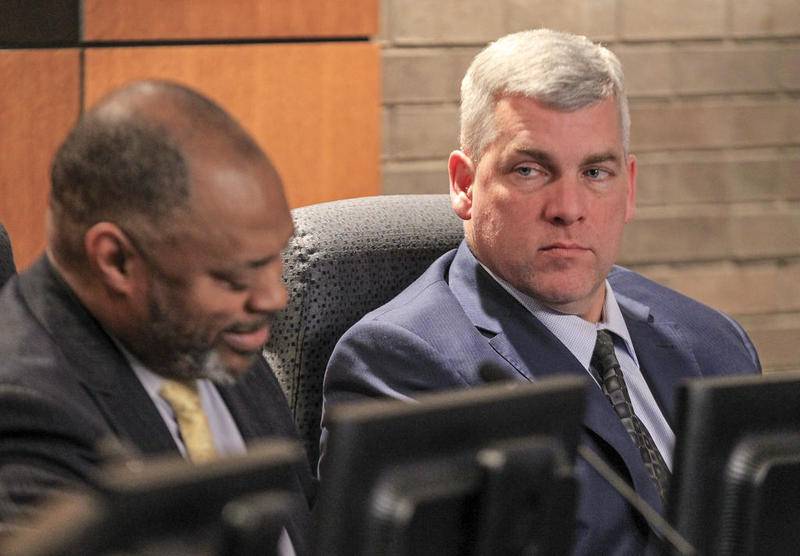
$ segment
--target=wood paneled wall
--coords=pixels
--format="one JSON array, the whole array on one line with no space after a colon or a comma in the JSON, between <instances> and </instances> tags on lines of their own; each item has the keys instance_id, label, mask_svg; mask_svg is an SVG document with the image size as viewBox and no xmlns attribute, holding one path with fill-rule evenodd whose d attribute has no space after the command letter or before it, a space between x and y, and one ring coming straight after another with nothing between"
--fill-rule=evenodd
<instances>
[{"instance_id":1,"label":"wood paneled wall","mask_svg":"<svg viewBox=\"0 0 800 556\"><path fill-rule=\"evenodd\" d=\"M89 41L160 40L259 38L373 36L377 30L378 5L376 1L330 0L301 1L293 0L237 0L233 3L215 0L84 0L84 38Z\"/></svg>"},{"instance_id":2,"label":"wood paneled wall","mask_svg":"<svg viewBox=\"0 0 800 556\"><path fill-rule=\"evenodd\" d=\"M85 105L90 106L103 94L125 82L146 77L176 80L201 90L229 110L256 138L275 163L285 183L289 202L294 207L327 200L379 193L378 47L368 43L320 43L315 44L291 44L113 48L90 48L85 53Z\"/></svg>"},{"instance_id":3,"label":"wood paneled wall","mask_svg":"<svg viewBox=\"0 0 800 556\"><path fill-rule=\"evenodd\" d=\"M0 31L0 46L15 47L0 51L0 201L0 219L10 232L18 267L24 270L41 252L45 244L44 219L49 181L49 166L56 149L80 114L108 91L134 79L153 78L176 80L202 91L231 112L252 134L271 157L282 176L291 207L380 193L380 75L379 48L367 40L377 32L378 0L289 0L278 2L242 0L226 5L213 0L83 0L81 28L62 35L81 37L76 44L52 45L39 49L22 49L18 35L5 41ZM29 44L41 47L40 36ZM27 19L46 16L30 12Z\"/></svg>"},{"instance_id":4,"label":"wood paneled wall","mask_svg":"<svg viewBox=\"0 0 800 556\"><path fill-rule=\"evenodd\" d=\"M43 250L45 243L45 230L44 223L49 187L49 168L54 153L80 112L79 51L74 49L54 50L12 50L0 51L0 127L0 219L9 232L18 268L24 268Z\"/></svg>"}]
</instances>

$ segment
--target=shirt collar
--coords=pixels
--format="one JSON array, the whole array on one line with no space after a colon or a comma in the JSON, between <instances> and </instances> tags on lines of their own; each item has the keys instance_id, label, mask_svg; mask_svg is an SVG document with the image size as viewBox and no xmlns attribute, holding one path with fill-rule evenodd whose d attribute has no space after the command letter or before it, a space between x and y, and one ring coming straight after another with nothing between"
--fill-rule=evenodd
<instances>
[{"instance_id":1,"label":"shirt collar","mask_svg":"<svg viewBox=\"0 0 800 556\"><path fill-rule=\"evenodd\" d=\"M478 261L487 273L521 304L566 346L582 365L585 369L589 368L598 330L606 329L614 333L623 343L625 349L638 366L638 362L626 324L613 290L606 279L604 286L606 292L601 321L597 323L589 322L578 316L563 313L546 306L533 297L520 291L494 273L482 263Z\"/></svg>"},{"instance_id":2,"label":"shirt collar","mask_svg":"<svg viewBox=\"0 0 800 556\"><path fill-rule=\"evenodd\" d=\"M151 370L146 366L134 355L128 350L113 336L109 335L123 355L139 380L153 400L161 399L160 390L163 384L165 377ZM196 379L195 381L199 392L210 385L209 379Z\"/></svg>"},{"instance_id":3,"label":"shirt collar","mask_svg":"<svg viewBox=\"0 0 800 556\"><path fill-rule=\"evenodd\" d=\"M160 399L160 391L164 378L149 369L130 352L117 340L112 335L112 339L125 358L139 380L142 384L152 400Z\"/></svg>"}]
</instances>

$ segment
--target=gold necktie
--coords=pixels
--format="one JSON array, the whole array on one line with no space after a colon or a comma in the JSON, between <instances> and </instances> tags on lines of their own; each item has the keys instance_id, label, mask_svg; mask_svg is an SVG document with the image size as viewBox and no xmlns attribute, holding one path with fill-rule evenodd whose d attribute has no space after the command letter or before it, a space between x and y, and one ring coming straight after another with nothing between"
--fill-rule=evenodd
<instances>
[{"instance_id":1,"label":"gold necktie","mask_svg":"<svg viewBox=\"0 0 800 556\"><path fill-rule=\"evenodd\" d=\"M203 411L195 381L189 382L166 379L163 383L159 393L170 405L174 412L178 423L181 436L189 459L194 463L205 462L217 456L207 417Z\"/></svg>"}]
</instances>

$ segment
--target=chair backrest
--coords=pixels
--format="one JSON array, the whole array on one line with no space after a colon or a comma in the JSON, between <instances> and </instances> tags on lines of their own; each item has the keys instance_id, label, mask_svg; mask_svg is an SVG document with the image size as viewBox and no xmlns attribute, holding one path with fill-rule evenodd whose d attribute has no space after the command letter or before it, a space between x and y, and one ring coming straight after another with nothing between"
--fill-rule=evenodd
<instances>
[{"instance_id":1,"label":"chair backrest","mask_svg":"<svg viewBox=\"0 0 800 556\"><path fill-rule=\"evenodd\" d=\"M284 276L290 296L288 307L276 319L265 355L283 388L312 463L316 461L319 441L323 375L328 360L337 341L346 330L367 312L384 304L414 280L440 255L458 245L463 237L463 225L450 209L449 195L379 196L331 202L294 209L295 234L284 253Z\"/></svg>"},{"instance_id":2,"label":"chair backrest","mask_svg":"<svg viewBox=\"0 0 800 556\"><path fill-rule=\"evenodd\" d=\"M0 287L2 287L9 278L16 273L16 269L14 261L10 238L4 226L0 223Z\"/></svg>"}]
</instances>

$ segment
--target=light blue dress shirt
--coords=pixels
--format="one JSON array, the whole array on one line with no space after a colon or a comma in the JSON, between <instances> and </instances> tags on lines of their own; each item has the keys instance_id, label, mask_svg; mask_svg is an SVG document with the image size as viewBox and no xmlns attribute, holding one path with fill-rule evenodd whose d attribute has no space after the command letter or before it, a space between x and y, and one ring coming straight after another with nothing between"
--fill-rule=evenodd
<instances>
[{"instance_id":1,"label":"light blue dress shirt","mask_svg":"<svg viewBox=\"0 0 800 556\"><path fill-rule=\"evenodd\" d=\"M234 455L247 453L246 444L227 406L213 383L205 378L196 381L202 407L207 417L217 453L221 455ZM169 403L159 395L164 378L151 371L117 342L117 344L155 405L183 457L187 458L186 449L181 436L177 420ZM278 543L278 552L280 556L296 556L293 545L287 531L283 528Z\"/></svg>"},{"instance_id":2,"label":"light blue dress shirt","mask_svg":"<svg viewBox=\"0 0 800 556\"><path fill-rule=\"evenodd\" d=\"M216 388L210 380L202 379L196 381L198 392L203 410L207 417L217 453L221 455L233 455L246 453L246 445L231 414ZM161 397L159 393L164 380L161 376L152 372L131 356L129 361L136 375L152 399L184 458L186 457L186 451L173 410L169 403Z\"/></svg>"},{"instance_id":3,"label":"light blue dress shirt","mask_svg":"<svg viewBox=\"0 0 800 556\"><path fill-rule=\"evenodd\" d=\"M487 273L491 276L551 332L559 339L581 364L595 383L599 385L594 375L589 368L597 337L597 331L604 329L611 331L615 346L615 353L622 369L635 413L649 431L668 468L672 469L673 452L675 440L674 433L660 410L640 369L635 350L617 300L609 283L605 282L606 292L601 322L595 323L587 321L578 316L561 313L545 306L532 297L518 290L483 265Z\"/></svg>"}]
</instances>

